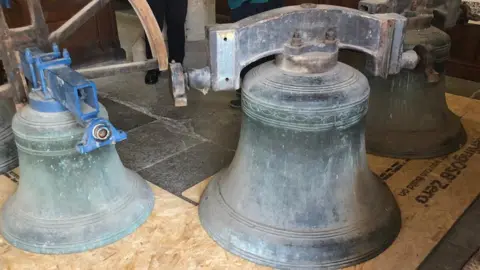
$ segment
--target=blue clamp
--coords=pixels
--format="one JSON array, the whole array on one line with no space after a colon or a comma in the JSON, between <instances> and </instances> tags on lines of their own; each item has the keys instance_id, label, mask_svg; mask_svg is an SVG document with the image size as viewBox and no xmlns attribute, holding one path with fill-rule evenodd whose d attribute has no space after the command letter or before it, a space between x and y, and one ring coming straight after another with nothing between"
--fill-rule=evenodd
<instances>
[{"instance_id":1,"label":"blue clamp","mask_svg":"<svg viewBox=\"0 0 480 270\"><path fill-rule=\"evenodd\" d=\"M127 137L126 133L120 130L115 129L111 123L107 120L102 118L95 118L90 122L86 128L84 135L81 142L77 144L76 148L79 153L87 153L104 146L109 145L115 144L120 141L125 140Z\"/></svg>"},{"instance_id":2,"label":"blue clamp","mask_svg":"<svg viewBox=\"0 0 480 270\"><path fill-rule=\"evenodd\" d=\"M79 124L85 127L85 132L81 142L77 146L77 151L81 153L87 153L106 145L111 145L126 139L126 133L117 129L107 120L99 117L99 106L96 86L94 82L88 80L79 73L70 68L72 62L67 50L64 50L61 54L58 46L54 44L52 52L46 54L37 48L28 48L21 55L21 67L26 78L31 83L30 105L34 110L42 112L54 112L69 111L72 113Z\"/></svg>"},{"instance_id":3,"label":"blue clamp","mask_svg":"<svg viewBox=\"0 0 480 270\"><path fill-rule=\"evenodd\" d=\"M0 0L0 6L3 8L11 8L11 0Z\"/></svg>"}]
</instances>

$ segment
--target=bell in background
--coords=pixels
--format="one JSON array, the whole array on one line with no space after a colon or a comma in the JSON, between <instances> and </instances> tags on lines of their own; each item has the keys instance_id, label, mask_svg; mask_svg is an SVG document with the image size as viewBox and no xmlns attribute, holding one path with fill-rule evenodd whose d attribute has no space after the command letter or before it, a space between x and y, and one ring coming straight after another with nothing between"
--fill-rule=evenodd
<instances>
[{"instance_id":1,"label":"bell in background","mask_svg":"<svg viewBox=\"0 0 480 270\"><path fill-rule=\"evenodd\" d=\"M335 42L327 40L323 45L314 46L315 52L310 51L304 55L278 55L276 61L270 61L255 68L247 74L242 87L242 101L243 115L241 133L235 157L229 167L215 175L202 196L199 208L200 219L204 228L217 243L227 250L256 263L282 269L299 269L338 268L355 265L378 255L394 241L401 227L400 211L392 194L386 184L373 175L368 167L364 139L364 118L367 112L369 92L368 82L364 75L351 67L337 61L338 49Z\"/></svg>"},{"instance_id":2,"label":"bell in background","mask_svg":"<svg viewBox=\"0 0 480 270\"><path fill-rule=\"evenodd\" d=\"M67 66L71 63L66 50L61 58L58 48L54 47L54 53L44 54L37 50L27 51L22 61L24 74L33 85L29 98L29 104L15 114L12 126L18 148L21 179L17 190L8 200L2 209L0 227L3 237L11 244L18 248L35 253L59 254L79 252L113 243L129 234L146 221L152 210L154 202L153 194L147 183L137 174L124 167L116 151L114 143L126 138L125 133L117 130L110 124L105 108L97 102L95 85Z\"/></svg>"},{"instance_id":3,"label":"bell in background","mask_svg":"<svg viewBox=\"0 0 480 270\"><path fill-rule=\"evenodd\" d=\"M415 50L422 60L415 70L403 70L398 74L390 76L386 79L368 76L371 92L367 117L366 140L367 151L375 155L388 157L413 159L430 158L447 155L461 148L466 143L466 134L459 117L450 111L447 105L445 95L446 90L445 79L445 64L448 58L450 47L450 38L446 33L431 25L432 16L428 14L418 14L411 12L407 25L407 30L404 43L404 50Z\"/></svg>"},{"instance_id":4,"label":"bell in background","mask_svg":"<svg viewBox=\"0 0 480 270\"><path fill-rule=\"evenodd\" d=\"M18 160L17 151L13 134L11 126L12 119L15 113L15 107L12 100L8 99L8 100L2 99L4 100L0 100L0 173L5 173L17 167L18 165Z\"/></svg>"}]
</instances>

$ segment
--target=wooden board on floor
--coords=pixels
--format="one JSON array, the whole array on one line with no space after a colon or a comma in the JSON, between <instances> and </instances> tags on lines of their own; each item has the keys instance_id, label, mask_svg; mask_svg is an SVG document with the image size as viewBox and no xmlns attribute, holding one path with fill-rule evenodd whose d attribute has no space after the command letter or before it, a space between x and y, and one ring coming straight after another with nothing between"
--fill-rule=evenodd
<instances>
[{"instance_id":1,"label":"wooden board on floor","mask_svg":"<svg viewBox=\"0 0 480 270\"><path fill-rule=\"evenodd\" d=\"M24 270L41 269L133 269L137 270L150 269L223 269L259 269L253 263L249 263L225 251L214 243L201 228L197 215L197 207L151 184L156 200L153 212L147 222L131 235L111 245L82 253L65 255L43 255L24 252L8 244L4 239L0 237L0 269ZM0 204L4 203L7 198L16 190L17 184L6 176L0 176Z\"/></svg>"},{"instance_id":2,"label":"wooden board on floor","mask_svg":"<svg viewBox=\"0 0 480 270\"><path fill-rule=\"evenodd\" d=\"M445 159L410 161L387 159L370 156L369 161L373 171L385 179L394 192L402 210L403 228L396 242L382 255L364 264L350 269L415 269L477 195L480 191L480 135L480 102L453 96L448 96L449 105L455 113L462 115L469 137L468 146ZM66 255L41 255L24 252L9 245L4 239L0 237L0 269L157 269L270 269L255 265L227 252L214 243L203 230L197 217L197 207L157 187L152 185L156 200L153 212L147 222L131 235L111 245L83 253ZM464 162L466 166L451 184L442 179L441 174L455 159L455 155L474 149L477 153ZM0 205L16 190L19 171L17 170L5 176L0 176ZM449 185L444 189L440 189L428 202L420 203L415 198L435 180L441 181L442 186ZM196 202L206 184L206 180L182 194Z\"/></svg>"}]
</instances>

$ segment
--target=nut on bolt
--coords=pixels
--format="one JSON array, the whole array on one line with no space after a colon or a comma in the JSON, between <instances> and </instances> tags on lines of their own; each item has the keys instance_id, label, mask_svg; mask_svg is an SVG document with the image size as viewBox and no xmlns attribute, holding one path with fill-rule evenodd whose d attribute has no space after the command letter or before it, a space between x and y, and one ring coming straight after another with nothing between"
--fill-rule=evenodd
<instances>
[{"instance_id":1,"label":"nut on bolt","mask_svg":"<svg viewBox=\"0 0 480 270\"><path fill-rule=\"evenodd\" d=\"M111 134L110 130L109 129L106 125L102 124L97 124L93 129L93 135L94 139L101 141L103 141L108 140Z\"/></svg>"},{"instance_id":2,"label":"nut on bolt","mask_svg":"<svg viewBox=\"0 0 480 270\"><path fill-rule=\"evenodd\" d=\"M325 40L328 41L332 41L336 40L337 36L336 30L331 28L332 29L328 29L325 35Z\"/></svg>"},{"instance_id":3,"label":"nut on bolt","mask_svg":"<svg viewBox=\"0 0 480 270\"><path fill-rule=\"evenodd\" d=\"M303 43L300 32L298 31L299 30L295 31L292 37L291 41L291 45L297 47L299 47L303 45Z\"/></svg>"}]
</instances>

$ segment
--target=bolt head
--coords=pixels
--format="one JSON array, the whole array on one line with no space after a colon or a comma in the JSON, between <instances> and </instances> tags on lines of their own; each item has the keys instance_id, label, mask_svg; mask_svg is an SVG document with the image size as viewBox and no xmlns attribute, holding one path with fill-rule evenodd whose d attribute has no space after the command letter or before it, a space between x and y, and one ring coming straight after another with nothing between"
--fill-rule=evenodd
<instances>
[{"instance_id":1,"label":"bolt head","mask_svg":"<svg viewBox=\"0 0 480 270\"><path fill-rule=\"evenodd\" d=\"M96 140L103 141L108 140L110 136L110 131L108 127L104 125L100 124L100 125L95 126L93 130L93 136Z\"/></svg>"},{"instance_id":2,"label":"bolt head","mask_svg":"<svg viewBox=\"0 0 480 270\"><path fill-rule=\"evenodd\" d=\"M303 45L303 43L300 32L299 31L295 31L292 37L291 41L291 45L297 47L299 47Z\"/></svg>"},{"instance_id":3,"label":"bolt head","mask_svg":"<svg viewBox=\"0 0 480 270\"><path fill-rule=\"evenodd\" d=\"M327 31L325 35L325 39L329 41L332 41L336 39L337 37L337 35L335 29L331 29L327 30Z\"/></svg>"}]
</instances>

